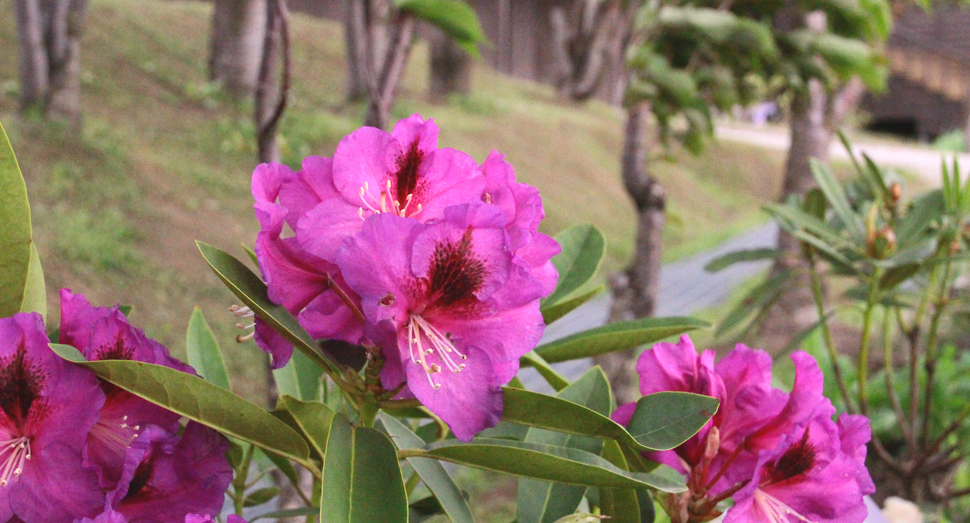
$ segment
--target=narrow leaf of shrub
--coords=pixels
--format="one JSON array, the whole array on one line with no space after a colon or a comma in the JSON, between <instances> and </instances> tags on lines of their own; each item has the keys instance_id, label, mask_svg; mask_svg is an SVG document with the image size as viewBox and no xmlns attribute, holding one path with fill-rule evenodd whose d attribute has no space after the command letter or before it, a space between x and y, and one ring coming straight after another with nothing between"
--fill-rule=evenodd
<instances>
[{"instance_id":1,"label":"narrow leaf of shrub","mask_svg":"<svg viewBox=\"0 0 970 523\"><path fill-rule=\"evenodd\" d=\"M0 229L0 317L9 317L21 311L30 268L32 238L30 212L25 183L15 155L2 125L0 125L0 221L3 225Z\"/></svg>"},{"instance_id":2,"label":"narrow leaf of shrub","mask_svg":"<svg viewBox=\"0 0 970 523\"><path fill-rule=\"evenodd\" d=\"M561 252L551 260L559 273L559 278L556 289L549 296L542 300L542 308L551 307L569 299L595 276L599 269L605 256L605 237L599 229L590 224L581 224L569 228L559 233L555 238L562 248Z\"/></svg>"},{"instance_id":3,"label":"narrow leaf of shrub","mask_svg":"<svg viewBox=\"0 0 970 523\"><path fill-rule=\"evenodd\" d=\"M740 250L728 253L712 260L704 267L705 271L714 273L720 271L737 263L776 259L779 255L778 249L770 248L759 248L761 249Z\"/></svg>"},{"instance_id":4,"label":"narrow leaf of shrub","mask_svg":"<svg viewBox=\"0 0 970 523\"><path fill-rule=\"evenodd\" d=\"M319 399L319 391L323 370L301 352L295 351L289 362L283 367L272 371L279 395L288 395L303 401L314 401Z\"/></svg>"},{"instance_id":5,"label":"narrow leaf of shrub","mask_svg":"<svg viewBox=\"0 0 970 523\"><path fill-rule=\"evenodd\" d=\"M206 380L227 390L231 390L231 385L223 354L216 338L198 305L194 309L189 322L186 335L187 362Z\"/></svg>"},{"instance_id":6,"label":"narrow leaf of shrub","mask_svg":"<svg viewBox=\"0 0 970 523\"><path fill-rule=\"evenodd\" d=\"M306 462L309 456L309 449L305 441L288 426L263 409L235 394L198 377L163 366L138 361L112 360L88 362L78 350L68 345L51 344L52 349L63 358L88 368L95 372L100 378L140 397L237 439L251 443L263 449L297 461Z\"/></svg>"},{"instance_id":7,"label":"narrow leaf of shrub","mask_svg":"<svg viewBox=\"0 0 970 523\"><path fill-rule=\"evenodd\" d=\"M657 450L667 450L675 448L697 433L711 418L718 411L719 402L715 398L696 394L681 392L659 392L642 397L637 403L636 409L628 426L628 431L643 446Z\"/></svg>"},{"instance_id":8,"label":"narrow leaf of shrub","mask_svg":"<svg viewBox=\"0 0 970 523\"><path fill-rule=\"evenodd\" d=\"M686 317L671 317L667 318L645 318L612 324L582 332L539 346L534 352L550 363L554 363L599 355L635 347L700 328L709 326L708 322Z\"/></svg>"},{"instance_id":9,"label":"narrow leaf of shrub","mask_svg":"<svg viewBox=\"0 0 970 523\"><path fill-rule=\"evenodd\" d=\"M432 459L416 457L406 458L409 463L438 501L440 509L448 516L452 523L474 523L475 519L466 499L450 475L440 462ZM402 449L412 449L424 447L425 443L422 439L394 417L383 412L379 414L382 423L397 448Z\"/></svg>"},{"instance_id":10,"label":"narrow leaf of shrub","mask_svg":"<svg viewBox=\"0 0 970 523\"><path fill-rule=\"evenodd\" d=\"M46 287L44 274L35 242L31 242L30 247L30 258L27 279L25 286L23 300L21 304L20 312L36 312L41 314L46 322L47 306Z\"/></svg>"},{"instance_id":11,"label":"narrow leaf of shrub","mask_svg":"<svg viewBox=\"0 0 970 523\"><path fill-rule=\"evenodd\" d=\"M557 302L541 308L541 312L543 316L544 323L548 325L556 321L578 307L585 303L605 290L605 286L601 285L600 286L579 294L574 297L569 297Z\"/></svg>"},{"instance_id":12,"label":"narrow leaf of shrub","mask_svg":"<svg viewBox=\"0 0 970 523\"><path fill-rule=\"evenodd\" d=\"M520 358L520 366L533 366L554 390L559 391L566 387L570 383L567 379L554 369L540 356L531 350Z\"/></svg>"},{"instance_id":13,"label":"narrow leaf of shrub","mask_svg":"<svg viewBox=\"0 0 970 523\"><path fill-rule=\"evenodd\" d=\"M344 415L336 414L330 427L327 446L329 451L324 462L319 513L321 523L408 523L408 502L403 478L394 446L385 434L370 427L354 427Z\"/></svg>"},{"instance_id":14,"label":"narrow leaf of shrub","mask_svg":"<svg viewBox=\"0 0 970 523\"><path fill-rule=\"evenodd\" d=\"M275 413L285 411L304 437L310 444L315 452L321 457L326 455L328 437L335 414L328 406L319 402L304 402L292 397L284 395L279 399Z\"/></svg>"}]
</instances>

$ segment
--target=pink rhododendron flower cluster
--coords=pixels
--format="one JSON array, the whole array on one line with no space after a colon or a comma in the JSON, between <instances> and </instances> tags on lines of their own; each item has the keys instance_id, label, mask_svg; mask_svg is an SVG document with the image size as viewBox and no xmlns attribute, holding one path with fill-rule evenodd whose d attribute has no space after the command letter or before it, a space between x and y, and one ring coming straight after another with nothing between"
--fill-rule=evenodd
<instances>
[{"instance_id":1,"label":"pink rhododendron flower cluster","mask_svg":"<svg viewBox=\"0 0 970 523\"><path fill-rule=\"evenodd\" d=\"M166 523L183 520L187 514L218 514L233 473L225 457L229 441L216 432L191 422L180 433L179 416L98 379L93 372L65 361L51 351L41 315L21 313L0 322L0 521L20 521L26 523L70 523L76 521L136 521ZM171 357L167 349L130 324L117 307L92 307L85 297L63 290L59 342L77 347L88 360L127 359L163 365L193 374L195 370Z\"/></svg>"},{"instance_id":2,"label":"pink rhododendron flower cluster","mask_svg":"<svg viewBox=\"0 0 970 523\"><path fill-rule=\"evenodd\" d=\"M341 140L332 158L308 157L298 173L278 164L259 165L252 179L256 214L261 226L255 250L271 299L291 311L312 336L380 346L385 362L380 376L386 390L404 387L401 395L413 395L445 421L459 439L467 440L484 428L497 424L502 412L501 387L518 371L518 358L536 345L544 329L538 301L554 289L558 275L549 259L560 251L557 243L537 230L544 213L537 189L517 182L510 166L494 151L481 166L461 151L437 147L438 128L416 115L399 122L391 133L365 126ZM273 356L273 367L285 365L294 348L257 319L256 342Z\"/></svg>"},{"instance_id":3,"label":"pink rhododendron flower cluster","mask_svg":"<svg viewBox=\"0 0 970 523\"><path fill-rule=\"evenodd\" d=\"M637 364L642 394L674 390L709 395L721 400L718 412L700 432L674 450L651 453L650 458L673 467L687 476L688 493L665 500L674 522L704 521L718 515L717 503L731 497L736 503L726 513L724 523L862 523L867 513L862 497L876 490L864 463L871 429L865 416L843 414L834 422L835 407L822 395L823 377L814 359L803 351L792 354L797 376L791 393L771 387L771 358L767 353L739 345L715 364L713 350L697 354L688 336L683 336L679 344L662 343L643 353ZM622 405L612 416L620 423L628 424L636 404Z\"/></svg>"}]
</instances>

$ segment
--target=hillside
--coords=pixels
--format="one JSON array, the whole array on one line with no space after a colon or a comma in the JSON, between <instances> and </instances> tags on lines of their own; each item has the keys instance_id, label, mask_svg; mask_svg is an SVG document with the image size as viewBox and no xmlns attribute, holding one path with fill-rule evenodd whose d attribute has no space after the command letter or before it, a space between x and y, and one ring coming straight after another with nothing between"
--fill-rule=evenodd
<instances>
[{"instance_id":1,"label":"hillside","mask_svg":"<svg viewBox=\"0 0 970 523\"><path fill-rule=\"evenodd\" d=\"M93 0L82 45L84 128L79 132L17 117L17 53L0 53L0 119L7 128L28 182L37 239L46 271L52 320L57 321L57 289L65 286L88 295L95 304L128 303L135 306L133 321L181 355L185 325L193 306L199 304L226 345L233 344L235 318L224 311L234 301L199 257L193 241L197 238L242 255L241 243L252 244L256 230L248 184L255 157L249 108L235 106L205 81L210 6L197 2L132 2L128 0ZM604 229L610 241L608 271L622 267L630 253L636 217L618 179L622 115L617 109L595 102L580 106L557 100L551 88L509 79L478 66L473 95L438 106L425 101L427 51L417 46L395 109L396 118L416 112L435 119L441 128L440 145L460 148L482 161L493 148L506 154L521 180L541 188L548 216L543 229L551 233L576 222L592 222ZM739 145L714 145L704 156L651 165L670 195L670 226L666 236L668 259L696 251L759 220L757 194L775 194L782 155ZM285 162L295 166L308 154L331 155L340 138L362 122L363 107L343 101L343 41L338 24L297 15L293 19L294 92L282 126ZM260 354L251 343L237 349L242 356L229 358L235 374L260 384ZM17 47L12 16L0 17L0 46L11 51ZM260 387L246 387L245 395L261 397ZM10 0L0 0L0 12L11 13Z\"/></svg>"}]
</instances>

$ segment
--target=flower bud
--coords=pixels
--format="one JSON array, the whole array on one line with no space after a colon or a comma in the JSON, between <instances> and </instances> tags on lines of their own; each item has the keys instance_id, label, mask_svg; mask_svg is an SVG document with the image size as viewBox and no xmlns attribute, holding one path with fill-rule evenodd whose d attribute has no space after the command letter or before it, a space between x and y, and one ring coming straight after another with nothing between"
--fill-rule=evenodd
<instances>
[{"instance_id":1,"label":"flower bud","mask_svg":"<svg viewBox=\"0 0 970 523\"><path fill-rule=\"evenodd\" d=\"M867 243L867 254L872 258L882 260L890 257L894 254L896 247L896 237L894 231L889 226L885 226L877 232L873 230L870 231Z\"/></svg>"},{"instance_id":2,"label":"flower bud","mask_svg":"<svg viewBox=\"0 0 970 523\"><path fill-rule=\"evenodd\" d=\"M902 189L901 185L897 182L893 182L889 188L889 195L891 199L892 204L898 203L902 196Z\"/></svg>"}]
</instances>

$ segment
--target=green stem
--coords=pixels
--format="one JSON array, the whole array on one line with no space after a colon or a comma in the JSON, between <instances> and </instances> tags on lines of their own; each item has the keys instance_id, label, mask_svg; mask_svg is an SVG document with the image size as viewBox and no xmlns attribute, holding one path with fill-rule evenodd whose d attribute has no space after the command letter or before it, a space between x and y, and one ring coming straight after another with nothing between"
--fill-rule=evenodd
<instances>
[{"instance_id":1,"label":"green stem","mask_svg":"<svg viewBox=\"0 0 970 523\"><path fill-rule=\"evenodd\" d=\"M379 408L376 399L371 394L362 398L360 405L358 425L365 427L373 427L378 413L380 409Z\"/></svg>"},{"instance_id":2,"label":"green stem","mask_svg":"<svg viewBox=\"0 0 970 523\"><path fill-rule=\"evenodd\" d=\"M245 451L241 462L239 468L236 472L236 476L233 480L233 486L236 495L232 497L234 504L234 510L237 515L241 515L246 497L245 492L249 469L255 450L255 445L248 445Z\"/></svg>"},{"instance_id":3,"label":"green stem","mask_svg":"<svg viewBox=\"0 0 970 523\"><path fill-rule=\"evenodd\" d=\"M824 308L824 299L821 286L821 280L817 268L814 256L810 256L809 263L813 295L822 330L824 342L830 359L834 375L836 382L846 406L846 409L850 414L855 412L851 398L838 361L838 355L827 320Z\"/></svg>"},{"instance_id":4,"label":"green stem","mask_svg":"<svg viewBox=\"0 0 970 523\"><path fill-rule=\"evenodd\" d=\"M926 374L923 415L920 440L925 449L929 436L929 425L936 364L937 337L940 321L947 303L949 291L948 286L952 265L952 263L948 258L945 265L943 278L939 281L939 290L936 297L934 310L927 339L925 369Z\"/></svg>"},{"instance_id":5,"label":"green stem","mask_svg":"<svg viewBox=\"0 0 970 523\"><path fill-rule=\"evenodd\" d=\"M892 330L893 320L893 307L886 307L882 334L884 363L885 384L890 402L898 422L908 446L912 448L914 443L912 430L908 423L902 408L899 396L897 392L895 381L895 368L893 360Z\"/></svg>"},{"instance_id":6,"label":"green stem","mask_svg":"<svg viewBox=\"0 0 970 523\"><path fill-rule=\"evenodd\" d=\"M422 479L420 477L415 471L408 479L405 486L406 488L406 493L410 499L412 493Z\"/></svg>"},{"instance_id":7,"label":"green stem","mask_svg":"<svg viewBox=\"0 0 970 523\"><path fill-rule=\"evenodd\" d=\"M872 316L878 299L879 287L879 281L883 272L881 268L877 267L873 271L872 281L865 311L864 310L862 337L860 345L858 364L858 374L859 410L861 414L867 415L868 407L868 382L869 348L871 333Z\"/></svg>"}]
</instances>

